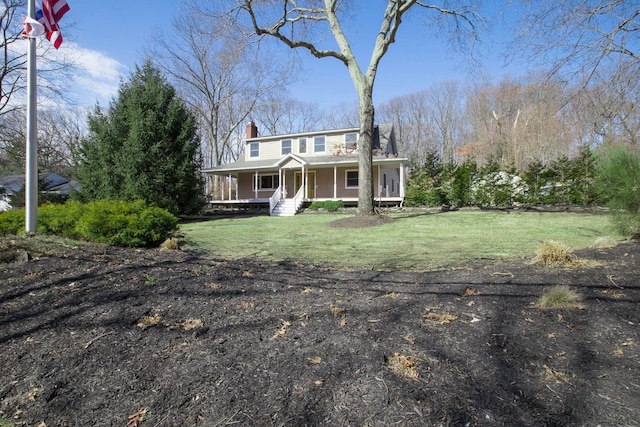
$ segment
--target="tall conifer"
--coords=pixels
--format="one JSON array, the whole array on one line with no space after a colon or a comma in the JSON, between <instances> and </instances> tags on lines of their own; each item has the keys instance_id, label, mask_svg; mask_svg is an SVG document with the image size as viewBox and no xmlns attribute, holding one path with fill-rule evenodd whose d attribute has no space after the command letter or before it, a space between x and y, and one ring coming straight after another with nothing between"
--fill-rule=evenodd
<instances>
[{"instance_id":1,"label":"tall conifer","mask_svg":"<svg viewBox=\"0 0 640 427\"><path fill-rule=\"evenodd\" d=\"M82 200L115 199L131 200L141 199L177 214L194 213L204 205L204 183L200 173L201 163L195 118L187 109L185 103L176 96L176 91L147 59L142 67L137 67L128 80L121 83L117 98L112 101L109 110L104 113L98 106L89 117L89 135L82 143L75 157L77 169L77 180L81 188Z\"/></svg>"}]
</instances>

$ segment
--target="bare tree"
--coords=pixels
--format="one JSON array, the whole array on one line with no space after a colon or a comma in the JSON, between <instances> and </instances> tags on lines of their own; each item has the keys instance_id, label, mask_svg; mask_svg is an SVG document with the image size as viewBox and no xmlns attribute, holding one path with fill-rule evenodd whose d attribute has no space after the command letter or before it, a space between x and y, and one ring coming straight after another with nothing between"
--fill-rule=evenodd
<instances>
[{"instance_id":1,"label":"bare tree","mask_svg":"<svg viewBox=\"0 0 640 427\"><path fill-rule=\"evenodd\" d=\"M41 172L54 172L66 176L73 176L72 153L77 147L84 133L83 121L85 116L84 112L54 108L40 109L38 120L38 167ZM0 175L9 174L23 174L26 158L25 146L26 116L22 111L14 110L3 115L2 120L3 126L0 132Z\"/></svg>"},{"instance_id":2,"label":"bare tree","mask_svg":"<svg viewBox=\"0 0 640 427\"><path fill-rule=\"evenodd\" d=\"M23 39L21 33L23 29L22 21L27 12L27 0L0 0L0 31L2 35L0 42L0 122L2 124L3 116L17 110L24 108L24 103L22 99L14 99L25 93L26 87L26 72L27 54L26 43ZM64 94L59 88L68 82L70 73L74 70L73 60L65 55L63 50L52 54L52 44L45 40L39 44L37 61L38 65L38 86L40 94L45 98L51 98L55 96L57 102L66 101Z\"/></svg>"},{"instance_id":3,"label":"bare tree","mask_svg":"<svg viewBox=\"0 0 640 427\"><path fill-rule=\"evenodd\" d=\"M431 86L427 92L427 98L431 113L430 115L437 131L440 149L440 159L445 163L453 163L456 159L455 148L461 143L460 139L462 122L463 96L459 85L456 81L448 80L443 83Z\"/></svg>"},{"instance_id":4,"label":"bare tree","mask_svg":"<svg viewBox=\"0 0 640 427\"><path fill-rule=\"evenodd\" d=\"M204 144L205 167L218 166L224 162L238 159L240 145L236 144L237 131L254 110L259 100L273 91L281 91L288 74L287 66L272 60L267 52L260 53L258 44L244 37L238 30L234 22L221 15L215 16L215 22L203 20L201 7L195 2L186 6L181 16L174 21L174 31L170 36L160 38L153 50L153 59L169 77L181 94L198 116Z\"/></svg>"},{"instance_id":5,"label":"bare tree","mask_svg":"<svg viewBox=\"0 0 640 427\"><path fill-rule=\"evenodd\" d=\"M640 63L627 62L609 72L597 72L591 79L590 83L579 82L577 88L573 88L570 104L567 109L567 120L570 125L575 138L579 145L593 147L608 143L625 143L640 148L640 84L638 77Z\"/></svg>"},{"instance_id":6,"label":"bare tree","mask_svg":"<svg viewBox=\"0 0 640 427\"><path fill-rule=\"evenodd\" d=\"M0 30L2 33L2 38L0 41L0 48L2 51L2 62L0 70L0 118L4 115L10 113L18 108L18 104L10 104L11 100L14 94L24 88L23 75L26 68L26 54L20 54L15 44L21 40L20 32L16 30L17 26L16 23L26 9L26 0L3 0L0 4Z\"/></svg>"},{"instance_id":7,"label":"bare tree","mask_svg":"<svg viewBox=\"0 0 640 427\"><path fill-rule=\"evenodd\" d=\"M402 154L410 158L415 165L422 165L429 155L436 152L444 163L456 162L456 147L462 144L464 97L458 81L449 80L442 83L433 84L427 89L394 98L379 107L378 114L384 121L393 122Z\"/></svg>"},{"instance_id":8,"label":"bare tree","mask_svg":"<svg viewBox=\"0 0 640 427\"><path fill-rule=\"evenodd\" d=\"M283 93L274 91L261 98L256 106L252 115L253 119L262 125L262 129L272 135L283 134L289 134L317 130L323 119L322 112L316 103L302 101L294 99Z\"/></svg>"},{"instance_id":9,"label":"bare tree","mask_svg":"<svg viewBox=\"0 0 640 427\"><path fill-rule=\"evenodd\" d=\"M358 127L359 114L358 113L358 103L354 103L344 102L332 107L329 111L325 111L322 123L324 128L331 129L342 129Z\"/></svg>"},{"instance_id":10,"label":"bare tree","mask_svg":"<svg viewBox=\"0 0 640 427\"><path fill-rule=\"evenodd\" d=\"M417 0L388 0L381 14L380 30L373 37L374 44L368 64L363 69L359 64L344 26L349 16L348 8L352 6L348 1L330 0L310 0L306 1L288 0L272 1L236 0L230 15L239 18L248 18L253 32L259 36L273 37L292 49L303 49L318 58L332 58L344 64L348 71L357 93L360 134L358 145L359 161L358 215L368 215L373 213L373 186L372 145L374 129L374 106L372 97L375 79L381 60L394 42L403 19L408 12L421 10L436 22L428 28L451 36L456 42L476 40L476 25L479 19L471 6L460 3L455 6L448 6L454 2L444 0L431 5ZM328 32L333 36L333 40L327 40L322 34ZM334 42L338 48L334 49L331 44L326 42ZM368 8L376 7L372 4L366 4Z\"/></svg>"},{"instance_id":11,"label":"bare tree","mask_svg":"<svg viewBox=\"0 0 640 427\"><path fill-rule=\"evenodd\" d=\"M563 71L563 78L577 78L577 80L588 81L596 71L606 65L624 60L640 62L640 9L636 1L618 0L521 0L520 4L526 12L520 21L518 42L515 46L529 62L532 57L541 59L546 67L551 67L552 74Z\"/></svg>"},{"instance_id":12,"label":"bare tree","mask_svg":"<svg viewBox=\"0 0 640 427\"><path fill-rule=\"evenodd\" d=\"M426 89L412 93L393 98L379 107L377 113L381 120L393 123L401 154L411 159L413 164L422 165L430 153L438 152L438 137L431 121L431 113Z\"/></svg>"},{"instance_id":13,"label":"bare tree","mask_svg":"<svg viewBox=\"0 0 640 427\"><path fill-rule=\"evenodd\" d=\"M467 116L470 124L466 150L468 155L476 158L481 165L493 160L506 168L513 166L521 170L533 161L539 160L545 162L569 153L575 142L569 131L562 108L567 105L567 95L559 82L549 81L542 77L532 77L518 79L506 78L496 85L482 85L469 92L466 105Z\"/></svg>"}]
</instances>

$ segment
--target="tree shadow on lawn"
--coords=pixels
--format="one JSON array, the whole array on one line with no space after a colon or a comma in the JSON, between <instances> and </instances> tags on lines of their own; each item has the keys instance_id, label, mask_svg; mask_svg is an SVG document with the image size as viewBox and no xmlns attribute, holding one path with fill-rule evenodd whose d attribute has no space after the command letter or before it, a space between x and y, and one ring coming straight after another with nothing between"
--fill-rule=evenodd
<instances>
[{"instance_id":1,"label":"tree shadow on lawn","mask_svg":"<svg viewBox=\"0 0 640 427\"><path fill-rule=\"evenodd\" d=\"M2 269L3 281L0 291L0 417L11 417L31 425L44 421L49 425L124 425L138 409L149 408L150 425L339 425L583 425L639 422L640 372L638 365L639 279L635 261L639 251L637 245L592 252L620 262L589 269L549 270L514 262L470 270L423 272L348 271L247 259L232 261L168 251L87 247ZM533 305L546 288L557 283L573 286L584 295L584 310L542 311ZM418 360L416 380L401 378L389 369L389 359L395 352ZM433 321L426 313L452 316L449 322Z\"/></svg>"}]
</instances>

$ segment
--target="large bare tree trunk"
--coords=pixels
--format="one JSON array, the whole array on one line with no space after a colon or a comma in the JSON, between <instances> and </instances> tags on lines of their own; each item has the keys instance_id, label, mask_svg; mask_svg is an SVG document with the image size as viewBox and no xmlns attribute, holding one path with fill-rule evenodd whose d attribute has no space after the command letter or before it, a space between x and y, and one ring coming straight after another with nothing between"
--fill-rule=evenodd
<instances>
[{"instance_id":1,"label":"large bare tree trunk","mask_svg":"<svg viewBox=\"0 0 640 427\"><path fill-rule=\"evenodd\" d=\"M373 214L374 210L373 200L374 196L372 157L374 126L374 106L372 96L372 87L368 87L359 92L359 111L360 133L358 145L359 161L358 188L358 215L368 215Z\"/></svg>"}]
</instances>

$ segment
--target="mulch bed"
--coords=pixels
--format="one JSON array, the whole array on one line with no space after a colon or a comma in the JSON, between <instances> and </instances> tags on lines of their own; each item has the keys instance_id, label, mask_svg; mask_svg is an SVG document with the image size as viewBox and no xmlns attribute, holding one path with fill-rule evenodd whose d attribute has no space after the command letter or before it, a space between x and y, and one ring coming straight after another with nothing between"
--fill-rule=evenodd
<instances>
[{"instance_id":1,"label":"mulch bed","mask_svg":"<svg viewBox=\"0 0 640 427\"><path fill-rule=\"evenodd\" d=\"M586 262L577 267L551 269L518 262L467 269L428 272L347 270L336 266L309 266L288 262L275 263L254 259L230 260L182 251L142 250L89 245L23 262L0 265L0 424L20 426L296 426L300 425L379 426L585 426L640 425L640 291L639 244L623 243L613 248L576 252ZM568 285L583 296L581 309L543 310L534 306L540 295L552 285Z\"/></svg>"}]
</instances>

